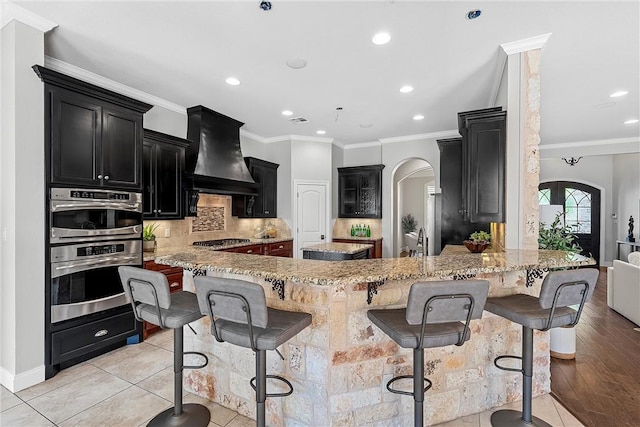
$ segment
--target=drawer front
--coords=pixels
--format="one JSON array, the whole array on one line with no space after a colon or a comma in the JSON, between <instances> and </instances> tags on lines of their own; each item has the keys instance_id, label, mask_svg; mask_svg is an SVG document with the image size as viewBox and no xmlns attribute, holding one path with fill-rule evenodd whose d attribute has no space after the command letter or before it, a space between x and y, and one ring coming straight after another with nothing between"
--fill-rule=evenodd
<instances>
[{"instance_id":1,"label":"drawer front","mask_svg":"<svg viewBox=\"0 0 640 427\"><path fill-rule=\"evenodd\" d=\"M284 242L269 243L267 246L267 250L266 254L271 256L292 257L293 249L293 241L286 241Z\"/></svg>"},{"instance_id":2,"label":"drawer front","mask_svg":"<svg viewBox=\"0 0 640 427\"><path fill-rule=\"evenodd\" d=\"M258 244L257 245L253 245L243 246L235 249L237 253L247 254L251 254L262 255L263 253L263 246L262 244Z\"/></svg>"},{"instance_id":3,"label":"drawer front","mask_svg":"<svg viewBox=\"0 0 640 427\"><path fill-rule=\"evenodd\" d=\"M52 333L52 364L57 364L80 356L105 346L110 345L136 334L137 323L132 311L131 312L123 313L72 328L57 332Z\"/></svg>"},{"instance_id":4,"label":"drawer front","mask_svg":"<svg viewBox=\"0 0 640 427\"><path fill-rule=\"evenodd\" d=\"M181 273L183 271L182 267L173 267L166 265L158 264L153 261L147 261L143 263L143 268L149 270L157 271L161 272L166 275L177 273Z\"/></svg>"}]
</instances>

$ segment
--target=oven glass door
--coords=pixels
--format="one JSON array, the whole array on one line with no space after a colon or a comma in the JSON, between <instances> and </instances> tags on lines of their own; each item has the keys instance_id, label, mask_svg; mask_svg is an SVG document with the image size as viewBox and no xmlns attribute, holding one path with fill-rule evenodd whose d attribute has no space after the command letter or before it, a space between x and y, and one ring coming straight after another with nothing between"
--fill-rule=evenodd
<instances>
[{"instance_id":1,"label":"oven glass door","mask_svg":"<svg viewBox=\"0 0 640 427\"><path fill-rule=\"evenodd\" d=\"M136 237L140 235L142 228L142 212L124 210L118 207L77 207L73 209L59 209L51 213L51 242L56 243L72 241L119 239L128 236Z\"/></svg>"},{"instance_id":2,"label":"oven glass door","mask_svg":"<svg viewBox=\"0 0 640 427\"><path fill-rule=\"evenodd\" d=\"M128 265L141 267L142 263L141 242L135 241L87 245L77 245L52 248L52 260L62 259L51 263L51 321L54 323L128 304L118 272L118 266ZM65 258L64 254L72 255Z\"/></svg>"}]
</instances>

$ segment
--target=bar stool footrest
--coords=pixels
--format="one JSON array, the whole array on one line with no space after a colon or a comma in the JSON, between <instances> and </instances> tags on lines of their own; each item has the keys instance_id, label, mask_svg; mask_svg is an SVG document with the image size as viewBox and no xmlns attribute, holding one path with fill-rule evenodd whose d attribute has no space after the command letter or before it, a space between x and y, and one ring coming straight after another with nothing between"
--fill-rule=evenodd
<instances>
[{"instance_id":1,"label":"bar stool footrest","mask_svg":"<svg viewBox=\"0 0 640 427\"><path fill-rule=\"evenodd\" d=\"M498 365L498 361L502 359L516 359L522 361L522 357L520 356L508 355L503 355L496 357L494 360L494 364L497 368L502 370L515 372L522 373L524 372L522 368L510 368Z\"/></svg>"},{"instance_id":2,"label":"bar stool footrest","mask_svg":"<svg viewBox=\"0 0 640 427\"><path fill-rule=\"evenodd\" d=\"M265 396L268 397L285 397L291 395L293 391L293 387L291 383L286 379L280 376L272 375L266 375L266 379L271 379L278 380L285 383L289 388L288 392L278 393L266 393ZM255 382L257 377L253 377L250 381L251 386L256 392L256 386Z\"/></svg>"},{"instance_id":3,"label":"bar stool footrest","mask_svg":"<svg viewBox=\"0 0 640 427\"><path fill-rule=\"evenodd\" d=\"M393 378L387 382L386 387L388 391L393 393L398 394L413 396L414 394L413 392L409 392L395 389L391 388L391 384L399 380L404 379L411 379L415 378L411 375L402 375ZM432 387L432 382L427 378L423 378L424 382L428 384L424 389L425 392Z\"/></svg>"},{"instance_id":4,"label":"bar stool footrest","mask_svg":"<svg viewBox=\"0 0 640 427\"><path fill-rule=\"evenodd\" d=\"M198 352L183 352L183 355L195 355L200 356L204 358L204 364L198 365L185 365L184 364L183 369L200 369L206 367L208 364L208 358L204 353Z\"/></svg>"},{"instance_id":5,"label":"bar stool footrest","mask_svg":"<svg viewBox=\"0 0 640 427\"><path fill-rule=\"evenodd\" d=\"M552 425L537 417L531 415L531 422L524 422L522 412L515 410L499 410L492 413L491 418L491 423L492 427L552 427Z\"/></svg>"}]
</instances>

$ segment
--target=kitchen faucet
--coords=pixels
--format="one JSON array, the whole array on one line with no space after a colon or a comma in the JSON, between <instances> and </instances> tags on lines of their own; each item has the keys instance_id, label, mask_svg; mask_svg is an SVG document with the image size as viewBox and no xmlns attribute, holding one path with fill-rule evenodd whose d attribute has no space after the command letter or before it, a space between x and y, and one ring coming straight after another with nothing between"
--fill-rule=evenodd
<instances>
[{"instance_id":1,"label":"kitchen faucet","mask_svg":"<svg viewBox=\"0 0 640 427\"><path fill-rule=\"evenodd\" d=\"M417 256L421 257L422 256L426 256L428 252L427 244L428 240L428 239L425 235L426 233L424 227L421 227L418 234L417 244L418 246L418 252Z\"/></svg>"}]
</instances>

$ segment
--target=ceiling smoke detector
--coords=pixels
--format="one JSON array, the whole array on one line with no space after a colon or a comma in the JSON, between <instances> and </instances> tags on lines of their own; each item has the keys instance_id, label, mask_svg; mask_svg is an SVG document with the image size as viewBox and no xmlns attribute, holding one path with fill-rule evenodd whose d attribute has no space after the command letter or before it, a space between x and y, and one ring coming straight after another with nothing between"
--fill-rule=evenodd
<instances>
[{"instance_id":1,"label":"ceiling smoke detector","mask_svg":"<svg viewBox=\"0 0 640 427\"><path fill-rule=\"evenodd\" d=\"M294 124L303 124L311 122L307 119L303 117L295 117L287 119Z\"/></svg>"}]
</instances>

